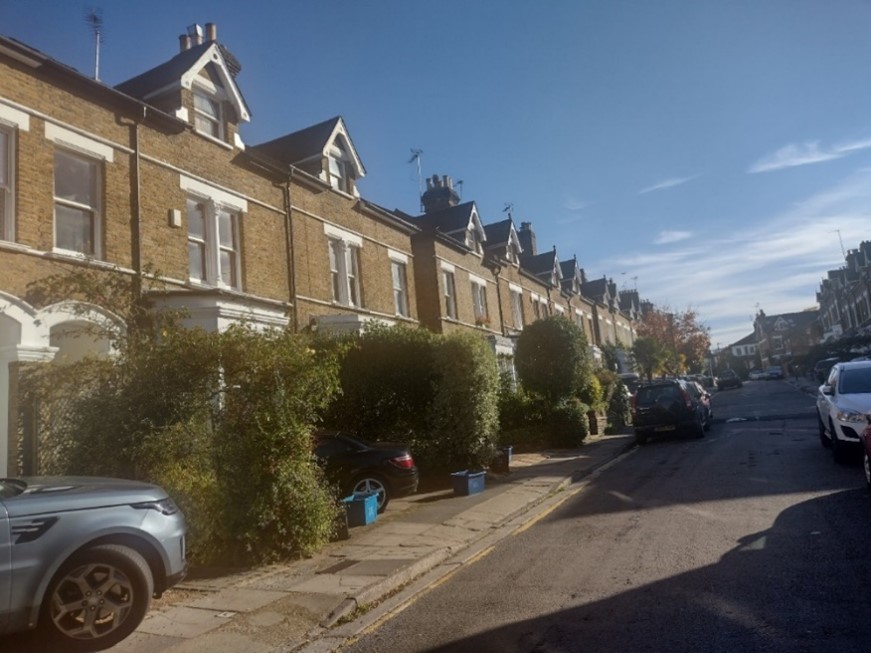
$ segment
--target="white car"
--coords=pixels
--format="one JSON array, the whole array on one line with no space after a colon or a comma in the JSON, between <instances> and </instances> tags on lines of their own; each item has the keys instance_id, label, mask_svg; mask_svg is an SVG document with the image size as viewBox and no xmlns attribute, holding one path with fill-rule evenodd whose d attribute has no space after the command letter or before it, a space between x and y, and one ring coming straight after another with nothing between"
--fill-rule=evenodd
<instances>
[{"instance_id":1,"label":"white car","mask_svg":"<svg viewBox=\"0 0 871 653\"><path fill-rule=\"evenodd\" d=\"M860 437L871 416L871 361L841 362L833 366L824 384L819 387L817 398L818 426L821 443L826 447L831 447L836 462L845 462L854 451L858 454L861 442Z\"/></svg>"},{"instance_id":2,"label":"white car","mask_svg":"<svg viewBox=\"0 0 871 653\"><path fill-rule=\"evenodd\" d=\"M748 376L750 380L762 380L766 378L765 372L761 370L755 369L750 371Z\"/></svg>"}]
</instances>

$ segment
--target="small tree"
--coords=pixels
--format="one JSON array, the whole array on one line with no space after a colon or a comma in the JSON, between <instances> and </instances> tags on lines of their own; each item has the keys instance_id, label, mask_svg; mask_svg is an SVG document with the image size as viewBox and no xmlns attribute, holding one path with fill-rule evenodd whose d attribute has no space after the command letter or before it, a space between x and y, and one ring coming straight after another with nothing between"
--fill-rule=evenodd
<instances>
[{"instance_id":1,"label":"small tree","mask_svg":"<svg viewBox=\"0 0 871 653\"><path fill-rule=\"evenodd\" d=\"M526 389L540 395L553 405L566 398L575 396L591 373L586 337L579 326L562 316L551 316L526 326L518 339L515 355L515 365L521 382Z\"/></svg>"},{"instance_id":2,"label":"small tree","mask_svg":"<svg viewBox=\"0 0 871 653\"><path fill-rule=\"evenodd\" d=\"M660 371L667 358L668 354L664 347L655 339L650 337L638 337L635 342L632 351L636 363L640 368L643 374L648 380L652 378L654 374Z\"/></svg>"}]
</instances>

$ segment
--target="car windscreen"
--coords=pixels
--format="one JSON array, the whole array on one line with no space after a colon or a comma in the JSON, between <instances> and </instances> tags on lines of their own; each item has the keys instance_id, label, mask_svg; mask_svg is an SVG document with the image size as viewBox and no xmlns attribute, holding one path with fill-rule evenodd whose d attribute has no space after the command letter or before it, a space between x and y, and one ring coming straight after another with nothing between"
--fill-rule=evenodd
<instances>
[{"instance_id":1,"label":"car windscreen","mask_svg":"<svg viewBox=\"0 0 871 653\"><path fill-rule=\"evenodd\" d=\"M841 377L839 389L841 394L854 394L871 393L871 367L864 367L856 369L845 369Z\"/></svg>"}]
</instances>

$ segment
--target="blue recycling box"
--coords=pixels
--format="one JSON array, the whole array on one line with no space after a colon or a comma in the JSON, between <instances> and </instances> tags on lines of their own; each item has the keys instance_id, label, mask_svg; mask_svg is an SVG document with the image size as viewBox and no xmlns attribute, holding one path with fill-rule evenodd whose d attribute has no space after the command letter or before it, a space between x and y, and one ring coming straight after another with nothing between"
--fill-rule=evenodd
<instances>
[{"instance_id":1,"label":"blue recycling box","mask_svg":"<svg viewBox=\"0 0 871 653\"><path fill-rule=\"evenodd\" d=\"M454 494L460 496L467 496L483 492L484 488L486 471L472 472L465 470L458 472L451 473Z\"/></svg>"},{"instance_id":2,"label":"blue recycling box","mask_svg":"<svg viewBox=\"0 0 871 653\"><path fill-rule=\"evenodd\" d=\"M377 517L378 508L377 499L377 493L369 493L365 494L356 494L346 497L342 500L345 505L348 518L348 525L351 527L367 525L374 522Z\"/></svg>"}]
</instances>

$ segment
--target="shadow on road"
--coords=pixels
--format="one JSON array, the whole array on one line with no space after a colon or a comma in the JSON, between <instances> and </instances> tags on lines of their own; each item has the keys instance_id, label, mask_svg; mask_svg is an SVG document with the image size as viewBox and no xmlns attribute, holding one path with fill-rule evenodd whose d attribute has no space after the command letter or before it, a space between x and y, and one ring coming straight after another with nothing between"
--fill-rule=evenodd
<instances>
[{"instance_id":1,"label":"shadow on road","mask_svg":"<svg viewBox=\"0 0 871 653\"><path fill-rule=\"evenodd\" d=\"M611 598L575 606L536 618L505 625L437 648L422 649L432 651L521 652L620 651L813 651L866 652L871 640L871 607L867 590L871 585L871 571L867 562L871 528L868 493L862 488L828 495L801 503L781 513L770 529L742 538L718 563L619 593Z\"/></svg>"}]
</instances>

